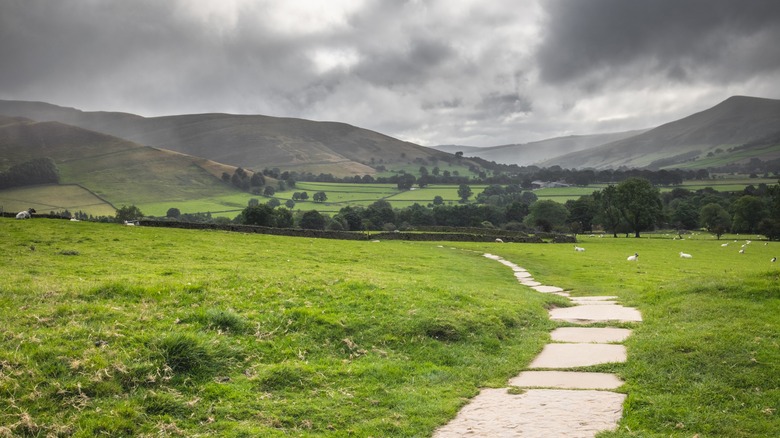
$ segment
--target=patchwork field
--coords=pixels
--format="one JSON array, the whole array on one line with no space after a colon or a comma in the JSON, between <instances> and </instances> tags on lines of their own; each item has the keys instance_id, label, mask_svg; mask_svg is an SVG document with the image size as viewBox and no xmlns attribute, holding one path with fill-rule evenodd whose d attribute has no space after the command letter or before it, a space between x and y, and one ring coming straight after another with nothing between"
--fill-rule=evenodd
<instances>
[{"instance_id":1,"label":"patchwork field","mask_svg":"<svg viewBox=\"0 0 780 438\"><path fill-rule=\"evenodd\" d=\"M509 269L480 255L487 251L524 266L540 281L565 287L577 295L617 295L622 303L639 308L645 318L628 341L628 363L597 366L625 378L628 397L620 430L603 436L743 437L780 435L780 268L769 260L780 251L780 243L759 241L755 236L729 236L720 242L705 234L679 241L659 235L640 239L583 237L578 244L587 250L576 253L569 244L482 244L419 242L354 242L137 227L38 219L23 221L0 219L3 275L0 279L0 434L36 436L152 435L287 436L428 436L483 386L501 387L540 351L553 327L544 309L565 304L559 297L540 294L518 284ZM639 262L627 262L625 256L639 252ZM680 250L694 255L692 259L680 259ZM736 252L750 238L744 255Z\"/></svg>"},{"instance_id":2,"label":"patchwork field","mask_svg":"<svg viewBox=\"0 0 780 438\"><path fill-rule=\"evenodd\" d=\"M72 212L84 211L97 216L101 215L110 216L115 215L115 208L86 189L77 185L44 185L40 186L24 187L5 190L0 190L0 209L7 211L20 211L31 207L40 213L46 213L67 210Z\"/></svg>"}]
</instances>

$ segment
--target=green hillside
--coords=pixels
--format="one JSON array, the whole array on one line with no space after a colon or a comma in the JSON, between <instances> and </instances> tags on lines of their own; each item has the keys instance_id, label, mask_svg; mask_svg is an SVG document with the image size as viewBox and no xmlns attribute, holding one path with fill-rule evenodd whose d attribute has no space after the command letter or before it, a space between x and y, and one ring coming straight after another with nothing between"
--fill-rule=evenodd
<instances>
[{"instance_id":1,"label":"green hillside","mask_svg":"<svg viewBox=\"0 0 780 438\"><path fill-rule=\"evenodd\" d=\"M711 166L745 162L754 157L767 161L780 158L780 100L740 96L734 96L711 108L676 121L665 124L641 134L598 147L560 156L541 162L540 166L558 165L568 168L592 168L647 167L652 169L681 167L690 168L705 168ZM754 144L755 147L733 149L744 144ZM709 160L712 156L717 156L717 160Z\"/></svg>"},{"instance_id":2,"label":"green hillside","mask_svg":"<svg viewBox=\"0 0 780 438\"><path fill-rule=\"evenodd\" d=\"M221 181L218 177L221 172L233 168L182 154L143 146L114 137L55 122L34 122L29 120L0 117L0 170L31 159L45 157L53 159L59 170L61 184L77 184L115 206L152 202L185 200L210 196L223 196L237 193L235 189ZM25 199L29 203L37 200Z\"/></svg>"}]
</instances>

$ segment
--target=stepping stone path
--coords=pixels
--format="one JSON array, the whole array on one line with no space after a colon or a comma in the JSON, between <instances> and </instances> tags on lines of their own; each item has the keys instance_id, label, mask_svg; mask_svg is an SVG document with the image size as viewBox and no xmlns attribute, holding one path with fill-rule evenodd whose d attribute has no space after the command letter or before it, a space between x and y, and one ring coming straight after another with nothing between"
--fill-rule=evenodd
<instances>
[{"instance_id":1,"label":"stepping stone path","mask_svg":"<svg viewBox=\"0 0 780 438\"><path fill-rule=\"evenodd\" d=\"M531 363L528 370L509 380L508 385L515 388L485 388L461 410L451 422L435 432L434 438L475 437L593 437L600 431L615 429L622 414L622 406L626 395L610 391L624 384L616 375L608 373L561 371L565 369L607 363L626 362L626 348L621 344L630 334L631 330L619 328L586 327L559 327L551 333L552 343L545 346L543 350ZM483 254L488 258L499 262L511 268L520 283L542 293L549 293L568 297L576 306L549 310L550 319L584 325L593 323L616 322L641 322L641 314L635 309L618 305L615 296L572 297L560 287L544 285L534 280L528 271L496 255Z\"/></svg>"}]
</instances>

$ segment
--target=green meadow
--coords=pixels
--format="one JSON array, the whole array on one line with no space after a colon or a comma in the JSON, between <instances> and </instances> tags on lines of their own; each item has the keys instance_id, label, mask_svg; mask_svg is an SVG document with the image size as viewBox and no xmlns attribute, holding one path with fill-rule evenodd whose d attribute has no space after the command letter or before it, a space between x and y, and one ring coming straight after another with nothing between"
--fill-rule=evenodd
<instances>
[{"instance_id":1,"label":"green meadow","mask_svg":"<svg viewBox=\"0 0 780 438\"><path fill-rule=\"evenodd\" d=\"M638 239L579 236L580 254L568 244L492 244L433 242L359 242L139 227L39 219L24 221L0 218L0 266L4 267L0 283L0 436L429 436L483 387L502 387L542 349L555 325L546 318L546 308L568 305L563 298L537 293L517 283L509 269L480 255L489 251L525 267L542 283L564 287L579 295L611 294L642 312L644 319L628 340L629 362L590 367L618 373L627 383L619 390L628 394L619 430L604 437L730 437L779 436L780 426L780 268L769 260L780 251L780 243L761 241L754 236L729 236L719 241L702 233L680 241L660 234ZM624 259L636 251L641 256L635 264ZM694 255L692 259L680 259L680 250ZM744 254L737 253L748 238Z\"/></svg>"}]
</instances>

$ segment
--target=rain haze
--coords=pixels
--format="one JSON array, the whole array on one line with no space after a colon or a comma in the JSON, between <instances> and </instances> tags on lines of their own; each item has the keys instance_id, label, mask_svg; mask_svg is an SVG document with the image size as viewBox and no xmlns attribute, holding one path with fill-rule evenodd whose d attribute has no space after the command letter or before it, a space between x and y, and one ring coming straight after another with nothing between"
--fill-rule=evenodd
<instances>
[{"instance_id":1,"label":"rain haze","mask_svg":"<svg viewBox=\"0 0 780 438\"><path fill-rule=\"evenodd\" d=\"M612 132L653 127L708 108L735 94L780 99L780 2L775 0L664 0L642 1L609 0L415 1L379 0L285 1L217 0L4 0L0 6L0 99L35 100L87 110L123 111L148 116L212 112L265 115L345 122L423 145L451 144L485 146L527 142L565 135Z\"/></svg>"}]
</instances>

